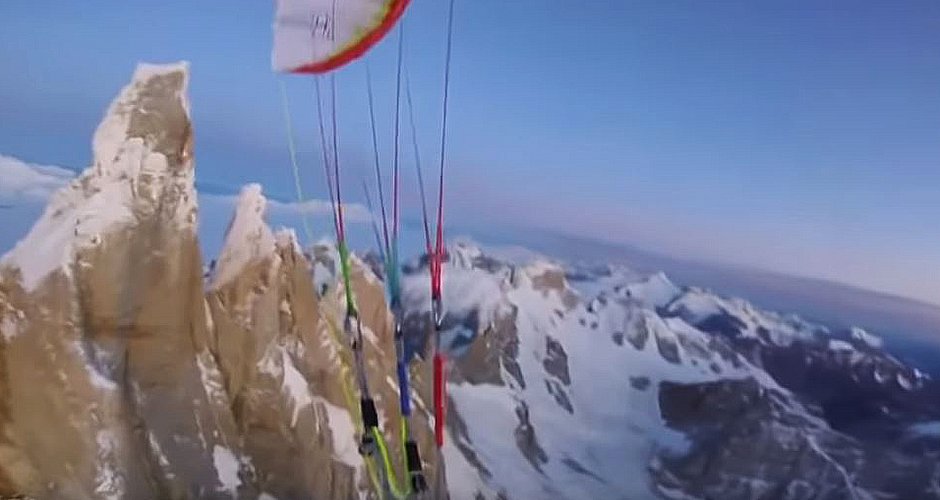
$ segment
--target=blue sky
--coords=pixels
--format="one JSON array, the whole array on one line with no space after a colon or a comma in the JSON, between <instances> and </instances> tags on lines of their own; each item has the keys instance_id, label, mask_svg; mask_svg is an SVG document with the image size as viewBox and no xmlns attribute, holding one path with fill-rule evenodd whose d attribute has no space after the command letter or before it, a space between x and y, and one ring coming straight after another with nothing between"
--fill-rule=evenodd
<instances>
[{"instance_id":1,"label":"blue sky","mask_svg":"<svg viewBox=\"0 0 940 500\"><path fill-rule=\"evenodd\" d=\"M457 0L449 166L449 215L453 222L470 225L526 225L625 243L675 255L824 278L940 303L940 3L934 1L626 2L591 0ZM37 163L80 168L89 163L91 134L111 98L128 79L137 61L191 61L198 178L202 184L234 188L255 180L284 198L292 194L277 80L287 83L300 140L307 192L325 197L316 156L312 81L298 77L279 77L270 72L271 1L163 1L159 2L3 0L0 13L0 153ZM408 66L414 81L422 155L429 168L437 154L446 1L416 0L407 17ZM372 178L363 64L357 62L339 72L341 137L347 192L358 197L361 178ZM376 80L383 158L390 158L395 39L388 38L368 56ZM414 216L414 197L405 197L405 208Z\"/></svg>"}]
</instances>

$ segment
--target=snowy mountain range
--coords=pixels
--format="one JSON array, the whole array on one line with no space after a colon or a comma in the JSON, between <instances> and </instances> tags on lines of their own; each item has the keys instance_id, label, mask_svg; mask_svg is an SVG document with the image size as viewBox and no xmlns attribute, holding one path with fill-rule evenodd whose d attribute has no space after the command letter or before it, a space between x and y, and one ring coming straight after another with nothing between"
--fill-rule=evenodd
<instances>
[{"instance_id":1,"label":"snowy mountain range","mask_svg":"<svg viewBox=\"0 0 940 500\"><path fill-rule=\"evenodd\" d=\"M461 418L451 426L461 431L455 445L480 479L465 485L451 477L451 489L471 498L477 487L490 494L529 498L938 498L940 436L932 432L940 415L940 386L927 375L888 354L881 339L859 328L840 333L794 316L760 310L743 299L722 297L701 288L676 286L662 273L643 276L617 266L571 267L541 259L521 264L495 260L471 245L451 246L448 295L451 344L458 353L449 393ZM410 267L408 303L419 316L427 299L420 264ZM448 467L458 459L447 456Z\"/></svg>"},{"instance_id":2,"label":"snowy mountain range","mask_svg":"<svg viewBox=\"0 0 940 500\"><path fill-rule=\"evenodd\" d=\"M199 198L195 188L186 65L143 66L116 98L94 137L94 164L54 194L41 218L0 264L0 495L39 498L381 498L370 478L370 463L356 450L360 425L347 339L341 333L343 292L335 249L328 241L303 250L291 229L272 230L265 219L270 204L257 184L243 188L218 258L203 258L198 245ZM940 383L891 354L891 340L857 327L842 331L697 287L679 286L663 273L642 273L621 265L568 263L527 251L504 252L459 240L449 245L444 272L444 344L449 355L445 444L439 455L434 448L427 349L430 332L427 256L418 257L403 266L405 332L416 356L412 363L415 433L432 487L424 498L483 499L837 499L940 498ZM367 372L394 457L399 455L394 351L380 265L372 253L353 256L353 285L367 342Z\"/></svg>"}]
</instances>

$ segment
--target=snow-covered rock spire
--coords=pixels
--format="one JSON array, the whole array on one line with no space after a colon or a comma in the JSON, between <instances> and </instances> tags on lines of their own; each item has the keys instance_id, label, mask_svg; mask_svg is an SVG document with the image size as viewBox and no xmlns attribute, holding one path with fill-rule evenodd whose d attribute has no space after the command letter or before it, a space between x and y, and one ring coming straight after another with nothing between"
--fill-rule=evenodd
<instances>
[{"instance_id":1,"label":"snow-covered rock spire","mask_svg":"<svg viewBox=\"0 0 940 500\"><path fill-rule=\"evenodd\" d=\"M161 65L139 64L132 80L112 102L93 138L93 164L69 184L54 194L44 213L25 238L0 260L0 264L18 269L25 289L33 289L52 273L58 271L68 274L78 258L78 250L102 244L104 234L136 225L141 219L156 216L183 230L195 232L196 210L192 154L192 138L187 91L189 76L188 62Z\"/></svg>"},{"instance_id":2,"label":"snow-covered rock spire","mask_svg":"<svg viewBox=\"0 0 940 500\"><path fill-rule=\"evenodd\" d=\"M275 236L264 219L268 200L263 196L261 184L247 184L241 191L233 218L229 225L221 253L212 275L210 287L217 288L224 285L236 276L246 265L274 255L276 246Z\"/></svg>"}]
</instances>

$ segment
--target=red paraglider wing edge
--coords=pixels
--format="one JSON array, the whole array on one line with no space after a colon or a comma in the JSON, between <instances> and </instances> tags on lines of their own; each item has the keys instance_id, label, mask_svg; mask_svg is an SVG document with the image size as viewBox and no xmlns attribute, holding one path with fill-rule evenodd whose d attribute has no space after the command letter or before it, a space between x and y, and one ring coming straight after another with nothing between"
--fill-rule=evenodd
<instances>
[{"instance_id":1,"label":"red paraglider wing edge","mask_svg":"<svg viewBox=\"0 0 940 500\"><path fill-rule=\"evenodd\" d=\"M326 60L301 66L292 70L291 73L324 73L340 67L360 57L386 35L401 17L411 0L392 0L388 13L377 27L356 43Z\"/></svg>"}]
</instances>

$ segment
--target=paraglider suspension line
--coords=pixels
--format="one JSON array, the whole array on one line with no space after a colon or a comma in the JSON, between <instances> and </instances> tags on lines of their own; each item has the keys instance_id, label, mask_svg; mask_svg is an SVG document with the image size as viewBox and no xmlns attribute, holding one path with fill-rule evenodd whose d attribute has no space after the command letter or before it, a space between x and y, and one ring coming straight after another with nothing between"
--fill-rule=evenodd
<instances>
[{"instance_id":1,"label":"paraglider suspension line","mask_svg":"<svg viewBox=\"0 0 940 500\"><path fill-rule=\"evenodd\" d=\"M430 262L432 302L435 327L435 336L433 364L434 397L435 415L435 440L438 448L443 447L444 437L445 407L445 392L444 369L446 360L440 348L440 343L442 320L442 265L444 249L443 238L443 197L446 148L448 105L454 18L454 0L450 0L449 5L445 62L443 102L439 172L437 224L435 248Z\"/></svg>"},{"instance_id":2,"label":"paraglider suspension line","mask_svg":"<svg viewBox=\"0 0 940 500\"><path fill-rule=\"evenodd\" d=\"M289 103L286 88L283 80L279 80L279 85L284 113L290 159L293 177L298 203L304 204L305 199L302 191L299 167L297 161L297 157L292 122L289 107ZM308 242L312 241L313 237L311 228L306 211L301 207L301 216L305 235Z\"/></svg>"},{"instance_id":3,"label":"paraglider suspension line","mask_svg":"<svg viewBox=\"0 0 940 500\"><path fill-rule=\"evenodd\" d=\"M382 226L384 238L384 246L380 241L379 248L383 255L387 255L389 251L389 237L383 184L380 165L377 136L376 123L374 107L374 97L370 67L367 60L365 65L366 71L366 78L370 115L372 138L373 142L375 175L382 220Z\"/></svg>"}]
</instances>

